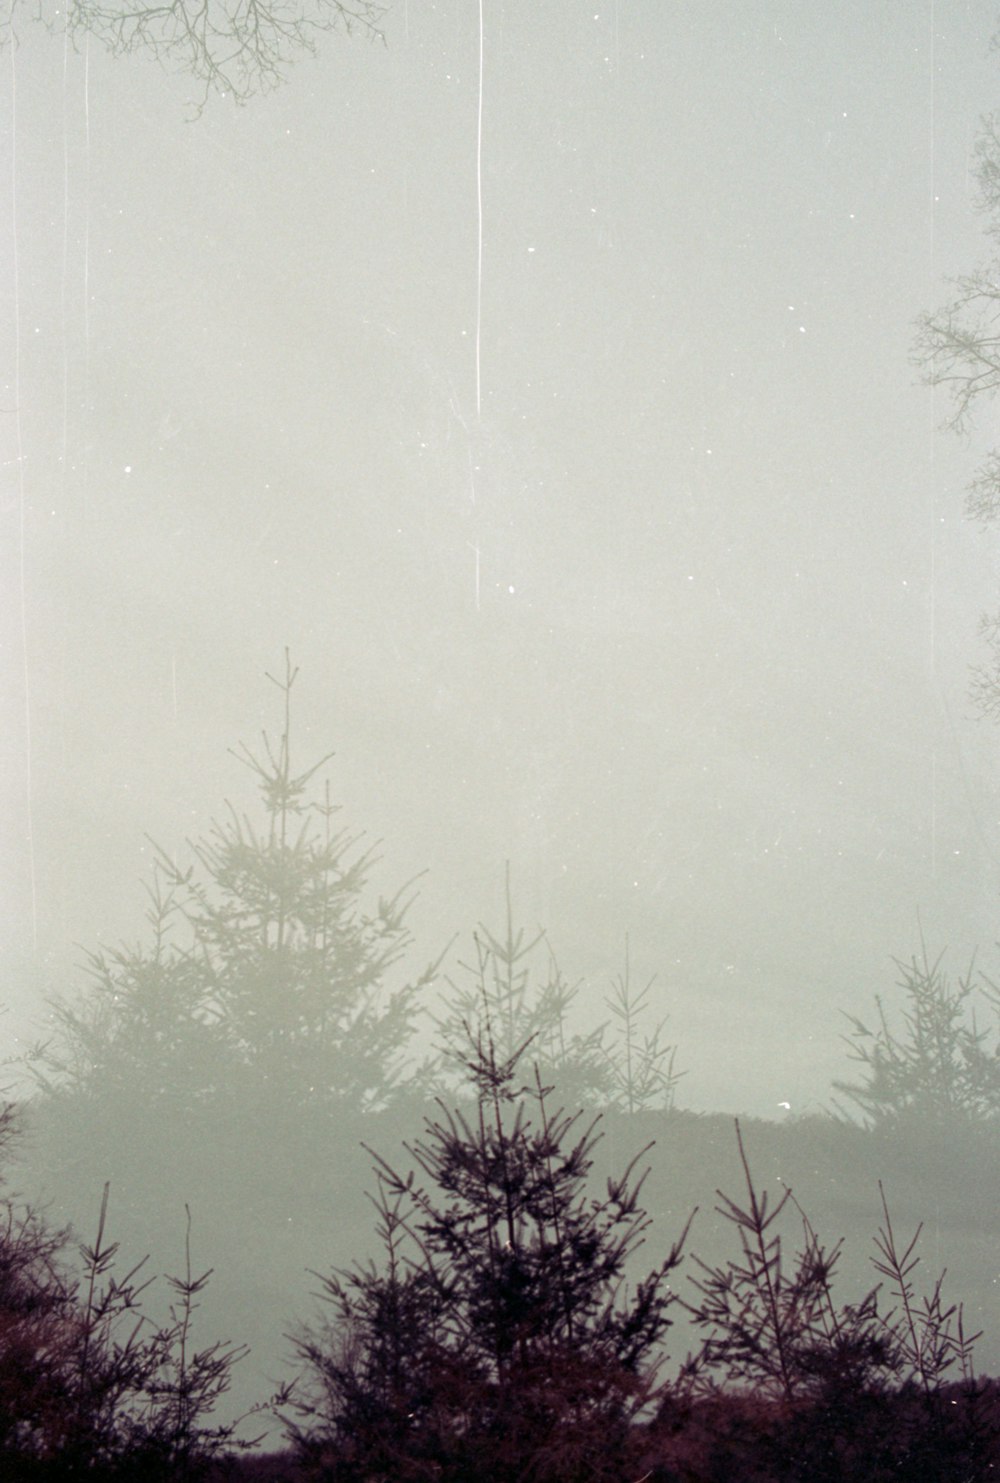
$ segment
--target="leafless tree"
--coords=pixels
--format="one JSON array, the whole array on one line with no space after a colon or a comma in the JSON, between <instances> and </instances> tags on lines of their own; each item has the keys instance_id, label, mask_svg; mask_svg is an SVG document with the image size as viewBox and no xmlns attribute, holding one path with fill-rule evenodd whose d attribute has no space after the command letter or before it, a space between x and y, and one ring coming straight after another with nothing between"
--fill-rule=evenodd
<instances>
[{"instance_id":1,"label":"leafless tree","mask_svg":"<svg viewBox=\"0 0 1000 1483\"><path fill-rule=\"evenodd\" d=\"M271 91L285 80L289 68L303 53L315 54L318 35L338 29L383 40L380 24L386 8L372 0L164 0L71 0L66 9L47 10L42 2L30 16L56 30L65 30L76 43L91 36L115 55L146 53L172 69L190 73L201 85L201 97L194 103L199 113L213 92L244 102L259 93ZM0 39L16 44L19 23L27 11L14 0L0 26Z\"/></svg>"},{"instance_id":2,"label":"leafless tree","mask_svg":"<svg viewBox=\"0 0 1000 1483\"><path fill-rule=\"evenodd\" d=\"M953 298L942 307L919 317L913 353L928 385L945 388L951 397L951 409L945 424L960 434L970 431L982 407L990 402L1000 389L1000 256L995 256L971 273L952 280ZM976 147L977 203L986 220L985 232L997 248L1000 243L1000 113L984 118ZM1000 722L1000 615L984 615L979 630L989 656L972 671L971 693L981 715ZM966 492L966 515L984 525L1000 521L1000 449L992 448L982 461Z\"/></svg>"}]
</instances>

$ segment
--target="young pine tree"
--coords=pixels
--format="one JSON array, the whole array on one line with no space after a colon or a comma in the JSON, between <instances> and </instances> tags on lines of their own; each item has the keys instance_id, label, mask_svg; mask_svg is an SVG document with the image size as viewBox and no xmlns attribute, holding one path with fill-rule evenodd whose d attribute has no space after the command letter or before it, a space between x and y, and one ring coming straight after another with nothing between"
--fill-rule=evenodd
<instances>
[{"instance_id":1,"label":"young pine tree","mask_svg":"<svg viewBox=\"0 0 1000 1483\"><path fill-rule=\"evenodd\" d=\"M196 1310L211 1273L193 1276L190 1258L190 1216L184 1275L167 1278L173 1295L167 1320L157 1326L142 1311L150 1280L142 1277L143 1261L124 1274L115 1269L119 1245L105 1239L108 1190L105 1186L96 1241L79 1247L81 1261L75 1268L68 1255L68 1237L5 1193L0 1194L0 1477L13 1483L57 1483L84 1477L94 1483L122 1483L141 1478L146 1483L191 1483L209 1477L218 1458L252 1445L236 1436L236 1423L211 1424L211 1414L229 1389L232 1369L247 1352L220 1340L198 1350L192 1343ZM0 1109L0 1156L4 1156L15 1125L10 1107Z\"/></svg>"},{"instance_id":2,"label":"young pine tree","mask_svg":"<svg viewBox=\"0 0 1000 1483\"><path fill-rule=\"evenodd\" d=\"M897 1239L882 1192L884 1223L875 1240L874 1266L885 1282L852 1303L838 1304L833 1285L842 1243L825 1248L787 1186L773 1205L753 1180L738 1122L737 1139L745 1186L743 1201L720 1193L719 1211L738 1233L739 1256L714 1265L696 1259L695 1299L684 1304L703 1342L683 1368L678 1392L669 1396L659 1418L666 1455L685 1454L692 1476L767 1480L780 1483L894 1483L898 1479L934 1479L936 1483L983 1483L994 1474L996 1435L990 1387L974 1378L973 1335L965 1333L961 1306L944 1304L941 1275L928 1295L918 1299L913 1283L919 1230L904 1249ZM792 1258L782 1240L782 1216L791 1205L801 1217L802 1241ZM680 1397L693 1402L686 1412Z\"/></svg>"},{"instance_id":3,"label":"young pine tree","mask_svg":"<svg viewBox=\"0 0 1000 1483\"><path fill-rule=\"evenodd\" d=\"M604 1000L615 1021L617 1037L612 1049L605 1051L609 1071L612 1106L629 1114L655 1107L673 1109L677 1083L685 1073L675 1070L676 1047L662 1041L666 1021L662 1018L650 1032L641 1030L647 1014L649 993L656 978L649 979L643 989L636 994L632 983L628 934L626 934L624 970L612 984L612 996Z\"/></svg>"},{"instance_id":4,"label":"young pine tree","mask_svg":"<svg viewBox=\"0 0 1000 1483\"><path fill-rule=\"evenodd\" d=\"M869 1126L890 1130L969 1127L996 1119L1000 1112L1000 1037L985 1030L974 1014L977 999L993 1018L1000 1007L989 991L978 988L971 970L953 986L943 968L941 957L931 961L925 948L908 962L896 960L905 1001L900 1030L893 1027L880 999L876 999L878 1022L874 1031L855 1016L848 1016L853 1028L848 1039L851 1059L864 1068L860 1082L834 1082L834 1088L853 1103Z\"/></svg>"},{"instance_id":5,"label":"young pine tree","mask_svg":"<svg viewBox=\"0 0 1000 1483\"><path fill-rule=\"evenodd\" d=\"M296 1341L304 1372L297 1421L291 1426L302 1460L314 1475L341 1483L375 1477L508 1483L527 1478L546 1483L578 1478L620 1480L634 1444L634 1420L656 1394L656 1362L672 1299L665 1280L678 1263L686 1230L662 1264L626 1294L625 1268L649 1222L637 1203L643 1179L634 1180L635 1159L600 1199L584 1193L596 1136L594 1123L579 1131L577 1116L553 1111L537 1070L533 1089L520 1083L524 1046L501 1058L488 1020L471 1040L466 1069L476 1103L471 1116L444 1108L408 1152L416 1168L405 1176L376 1154L377 1200L386 1264L336 1272L322 1282L328 1316Z\"/></svg>"},{"instance_id":6,"label":"young pine tree","mask_svg":"<svg viewBox=\"0 0 1000 1483\"><path fill-rule=\"evenodd\" d=\"M467 1026L485 1014L489 1021L497 1057L501 1062L515 1056L519 1048L530 1044L532 1062L561 1099L578 1106L608 1106L613 1098L614 1073L604 1043L604 1024L582 1033L570 1026L579 988L566 981L542 929L530 933L515 924L509 862L505 874L505 912L502 926L497 933L481 923L473 934L473 952L468 960L459 964L464 980L447 979L441 1012L436 1018L438 1034L437 1072L448 1086L467 1077Z\"/></svg>"}]
</instances>

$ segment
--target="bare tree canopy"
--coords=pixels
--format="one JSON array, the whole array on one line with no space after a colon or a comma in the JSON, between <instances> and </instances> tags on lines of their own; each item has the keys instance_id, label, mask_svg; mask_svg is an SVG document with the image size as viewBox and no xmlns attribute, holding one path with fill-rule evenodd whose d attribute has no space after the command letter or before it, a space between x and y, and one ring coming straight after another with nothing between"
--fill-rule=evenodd
<instances>
[{"instance_id":1,"label":"bare tree canopy","mask_svg":"<svg viewBox=\"0 0 1000 1483\"><path fill-rule=\"evenodd\" d=\"M65 13L58 10L50 14L41 6L30 12L14 0L0 27L0 40L16 43L20 15L66 33L76 42L91 35L115 56L143 51L174 70L191 73L203 86L199 109L215 91L241 103L281 85L290 66L302 53L315 54L317 35L338 29L382 40L380 24L386 8L372 0L169 0L165 3L133 3L122 0L72 0Z\"/></svg>"},{"instance_id":2,"label":"bare tree canopy","mask_svg":"<svg viewBox=\"0 0 1000 1483\"><path fill-rule=\"evenodd\" d=\"M920 317L915 351L929 385L946 387L952 395L953 407L947 423L957 431L967 431L979 398L993 396L1000 387L1000 266L990 265L953 281L957 296L944 307Z\"/></svg>"},{"instance_id":3,"label":"bare tree canopy","mask_svg":"<svg viewBox=\"0 0 1000 1483\"><path fill-rule=\"evenodd\" d=\"M952 405L945 424L958 433L969 432L982 403L989 403L1000 390L1000 253L995 253L991 260L970 273L951 280L955 296L943 306L918 318L913 354L927 384L947 389ZM1000 112L985 117L975 149L979 208L987 219L986 235L1000 245ZM1000 721L1000 615L986 615L981 619L980 632L990 653L987 661L972 670L971 694L982 715ZM1000 520L1000 449L994 447L985 455L966 491L965 514L983 525Z\"/></svg>"}]
</instances>

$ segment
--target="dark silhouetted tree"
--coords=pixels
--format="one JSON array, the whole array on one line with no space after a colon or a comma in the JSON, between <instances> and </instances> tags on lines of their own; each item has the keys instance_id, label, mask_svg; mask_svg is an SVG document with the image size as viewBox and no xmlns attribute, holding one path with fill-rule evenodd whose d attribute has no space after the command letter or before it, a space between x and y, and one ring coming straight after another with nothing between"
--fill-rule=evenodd
<instances>
[{"instance_id":1,"label":"dark silhouetted tree","mask_svg":"<svg viewBox=\"0 0 1000 1483\"><path fill-rule=\"evenodd\" d=\"M600 1199L584 1193L596 1136L594 1123L579 1131L578 1116L552 1111L537 1070L533 1089L519 1083L523 1047L501 1058L487 1023L471 1041L466 1071L476 1100L472 1115L445 1109L409 1151L416 1173L403 1176L376 1154L377 1199L385 1263L332 1274L322 1284L330 1315L296 1342L305 1373L293 1430L303 1462L317 1476L336 1481L369 1478L467 1480L621 1480L630 1455L634 1419L657 1395L656 1362L673 1300L665 1281L679 1261L683 1235L662 1264L626 1294L625 1267L649 1223L637 1203L643 1179L633 1180L636 1160Z\"/></svg>"},{"instance_id":2,"label":"dark silhouetted tree","mask_svg":"<svg viewBox=\"0 0 1000 1483\"><path fill-rule=\"evenodd\" d=\"M899 1245L880 1186L884 1223L877 1236L874 1266L889 1287L885 1298L877 1286L853 1304L838 1305L833 1284L841 1245L825 1248L787 1186L774 1205L754 1183L738 1122L737 1136L746 1200L734 1200L720 1191L720 1212L739 1234L739 1256L714 1266L697 1260L696 1300L685 1304L704 1340L682 1369L678 1391L669 1392L658 1422L663 1435L686 1433L675 1451L700 1453L701 1476L765 1480L770 1483L888 1483L900 1478L983 1481L991 1475L996 1453L996 1422L989 1418L990 1390L973 1375L973 1346L978 1335L965 1334L960 1306L944 1304L941 1276L922 1301L916 1298L913 1281L920 1228L904 1251ZM803 1239L791 1261L782 1245L782 1218L789 1206L798 1211ZM956 1386L945 1384L956 1366ZM701 1427L700 1446L691 1445Z\"/></svg>"},{"instance_id":3,"label":"dark silhouetted tree","mask_svg":"<svg viewBox=\"0 0 1000 1483\"><path fill-rule=\"evenodd\" d=\"M252 1444L235 1436L239 1422L211 1425L210 1415L229 1388L231 1372L246 1352L220 1340L198 1350L192 1344L194 1319L210 1273L192 1274L189 1215L184 1275L168 1279L173 1297L166 1322L157 1325L144 1315L143 1302L152 1279L143 1279L141 1262L123 1275L115 1270L118 1246L105 1239L108 1190L105 1186L96 1242L79 1246L80 1264L75 1271L67 1253L67 1233L51 1229L36 1213L6 1196L0 1199L0 1476L12 1483L56 1483L84 1477L98 1483L143 1479L145 1483L169 1483L206 1478L216 1458ZM0 1117L0 1144L6 1146L13 1126L9 1108Z\"/></svg>"}]
</instances>

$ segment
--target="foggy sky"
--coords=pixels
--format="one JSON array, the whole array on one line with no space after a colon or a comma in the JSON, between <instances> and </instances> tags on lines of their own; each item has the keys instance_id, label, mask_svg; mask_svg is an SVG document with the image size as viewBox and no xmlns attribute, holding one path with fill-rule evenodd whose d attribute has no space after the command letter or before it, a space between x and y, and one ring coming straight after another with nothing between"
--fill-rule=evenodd
<instances>
[{"instance_id":1,"label":"foggy sky","mask_svg":"<svg viewBox=\"0 0 1000 1483\"><path fill-rule=\"evenodd\" d=\"M678 1041L682 1106L772 1114L825 1101L831 1077L846 1074L839 1009L862 1013L895 979L890 957L947 947L956 973L975 948L994 975L1000 849L995 730L974 719L966 691L979 611L995 605L996 546L961 515L978 448L939 431L947 400L922 386L909 358L914 318L987 253L967 166L981 113L1000 104L992 4L611 3L485 1L481 180L477 178L478 5L407 0L386 17L386 46L330 34L278 91L239 108L217 97L194 119L195 84L142 58L73 51L26 22L4 68L4 387L4 947L7 1050L43 1032L45 995L82 986L79 947L140 938L150 835L180 855L230 799L251 802L252 781L226 749L281 725L274 674L287 644L299 666L293 740L302 765L333 747L330 779L347 821L382 842L381 890L422 871L414 965L499 912L508 858L518 913L544 927L594 1017L630 935L632 961ZM482 184L481 408L476 412L477 185Z\"/></svg>"}]
</instances>

